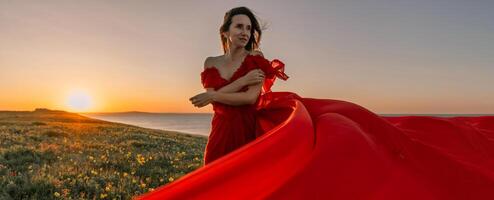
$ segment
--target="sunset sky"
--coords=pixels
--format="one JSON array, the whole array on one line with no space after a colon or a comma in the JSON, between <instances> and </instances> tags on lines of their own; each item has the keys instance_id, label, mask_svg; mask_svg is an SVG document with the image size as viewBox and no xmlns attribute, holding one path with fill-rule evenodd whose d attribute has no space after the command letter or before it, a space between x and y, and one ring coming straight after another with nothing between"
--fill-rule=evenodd
<instances>
[{"instance_id":1,"label":"sunset sky","mask_svg":"<svg viewBox=\"0 0 494 200\"><path fill-rule=\"evenodd\" d=\"M337 99L356 103L378 113L494 113L494 1L437 0L321 1L218 1L65 1L26 1L0 0L0 110L32 110L39 107L80 112L111 112L134 111L157 112L212 112L211 106L196 108L187 100L192 96L203 91L199 77L205 57L222 54L218 32L225 12L232 7L246 6L252 9L267 26L263 33L261 49L268 59L278 58L286 64L286 73L291 77L286 82L277 79L273 91L292 91L303 97Z\"/></svg>"}]
</instances>

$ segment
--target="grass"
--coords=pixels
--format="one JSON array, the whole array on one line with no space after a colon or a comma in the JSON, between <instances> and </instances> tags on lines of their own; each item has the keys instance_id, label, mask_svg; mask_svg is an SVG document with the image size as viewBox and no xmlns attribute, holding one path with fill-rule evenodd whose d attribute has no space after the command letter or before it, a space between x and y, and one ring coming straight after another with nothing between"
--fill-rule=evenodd
<instances>
[{"instance_id":1,"label":"grass","mask_svg":"<svg viewBox=\"0 0 494 200\"><path fill-rule=\"evenodd\" d=\"M190 172L202 166L203 152L207 141L207 137L144 128L118 123L114 123L88 118L77 114L60 111L39 110L32 112L0 111L0 199L130 199L134 196L145 193L173 181Z\"/></svg>"}]
</instances>

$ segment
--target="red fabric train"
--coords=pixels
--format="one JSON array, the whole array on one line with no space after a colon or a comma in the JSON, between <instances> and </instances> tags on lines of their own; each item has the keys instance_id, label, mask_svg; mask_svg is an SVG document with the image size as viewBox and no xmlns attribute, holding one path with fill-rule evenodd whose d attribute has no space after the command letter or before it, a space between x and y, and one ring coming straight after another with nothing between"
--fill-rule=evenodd
<instances>
[{"instance_id":1,"label":"red fabric train","mask_svg":"<svg viewBox=\"0 0 494 200\"><path fill-rule=\"evenodd\" d=\"M255 139L172 183L136 198L139 199L346 199L494 199L494 116L468 117L430 117L424 116L382 117L356 104L339 100L304 98L289 92L269 92L276 77L285 79L289 77L283 73L284 65L280 60L269 61L259 56L248 56L232 79L243 76L248 70L258 67L265 70L267 81L255 107ZM213 79L213 86L220 87L230 81ZM223 111L225 105L215 104L215 111Z\"/></svg>"}]
</instances>

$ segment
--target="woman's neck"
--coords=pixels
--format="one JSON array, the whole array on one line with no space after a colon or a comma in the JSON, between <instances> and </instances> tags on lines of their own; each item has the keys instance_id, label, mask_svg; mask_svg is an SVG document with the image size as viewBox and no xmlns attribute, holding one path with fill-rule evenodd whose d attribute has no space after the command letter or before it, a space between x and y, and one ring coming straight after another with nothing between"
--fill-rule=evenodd
<instances>
[{"instance_id":1,"label":"woman's neck","mask_svg":"<svg viewBox=\"0 0 494 200\"><path fill-rule=\"evenodd\" d=\"M233 61L241 58L248 54L248 51L243 48L230 48L225 54L225 58L229 60L229 61Z\"/></svg>"}]
</instances>

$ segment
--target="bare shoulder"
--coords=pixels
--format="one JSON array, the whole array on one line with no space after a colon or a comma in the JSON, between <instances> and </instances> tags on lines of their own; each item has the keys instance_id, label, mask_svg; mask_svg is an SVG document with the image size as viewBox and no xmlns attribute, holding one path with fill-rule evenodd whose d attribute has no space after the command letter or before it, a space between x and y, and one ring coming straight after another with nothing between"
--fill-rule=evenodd
<instances>
[{"instance_id":1,"label":"bare shoulder","mask_svg":"<svg viewBox=\"0 0 494 200\"><path fill-rule=\"evenodd\" d=\"M204 62L204 69L210 68L215 66L215 64L216 66L219 59L218 58L222 56L210 56L206 58Z\"/></svg>"},{"instance_id":2,"label":"bare shoulder","mask_svg":"<svg viewBox=\"0 0 494 200\"><path fill-rule=\"evenodd\" d=\"M250 55L256 55L254 56L261 55L259 56L264 57L264 54L259 50L254 50L250 52Z\"/></svg>"}]
</instances>

